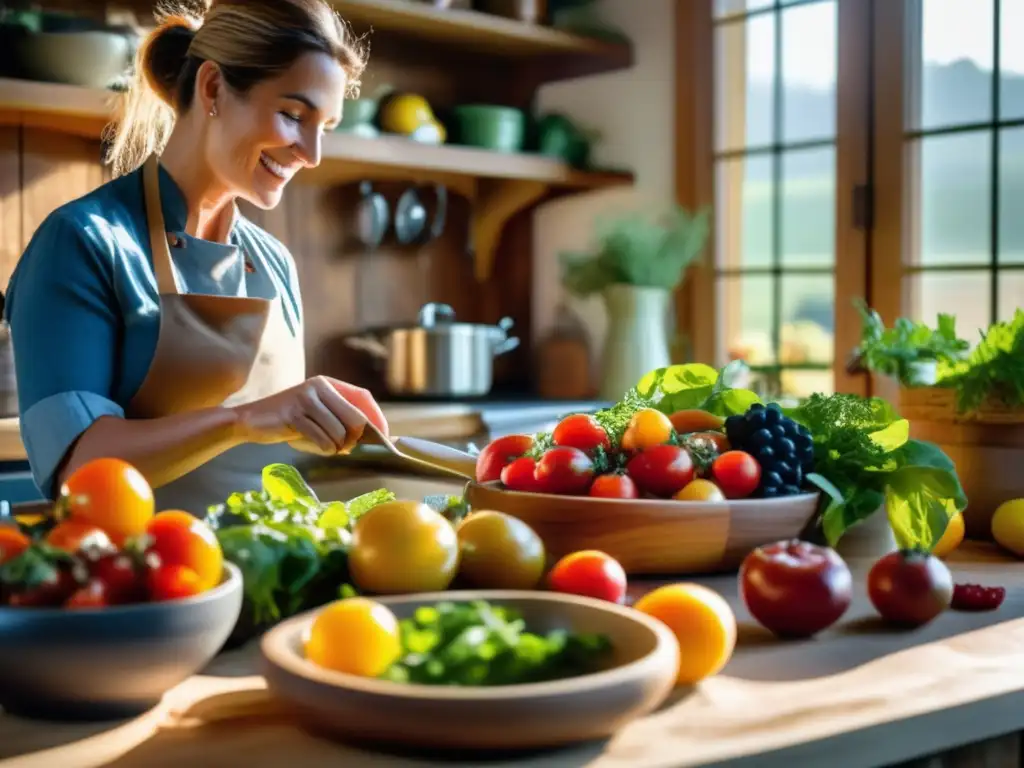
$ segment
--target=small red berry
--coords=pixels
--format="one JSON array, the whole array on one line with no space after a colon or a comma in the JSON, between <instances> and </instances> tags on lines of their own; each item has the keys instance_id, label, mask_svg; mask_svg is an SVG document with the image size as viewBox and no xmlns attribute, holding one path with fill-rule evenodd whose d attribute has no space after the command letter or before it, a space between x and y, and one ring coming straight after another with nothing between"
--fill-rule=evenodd
<instances>
[{"instance_id":1,"label":"small red berry","mask_svg":"<svg viewBox=\"0 0 1024 768\"><path fill-rule=\"evenodd\" d=\"M959 584L954 587L951 606L954 610L978 612L996 610L1002 603L1007 593L1004 587L986 587L976 584Z\"/></svg>"}]
</instances>

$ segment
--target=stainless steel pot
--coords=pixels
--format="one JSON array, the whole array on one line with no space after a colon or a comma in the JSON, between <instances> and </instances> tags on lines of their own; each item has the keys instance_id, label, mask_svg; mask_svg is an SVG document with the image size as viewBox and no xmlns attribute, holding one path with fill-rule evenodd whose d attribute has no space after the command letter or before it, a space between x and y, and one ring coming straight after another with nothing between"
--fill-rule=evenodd
<instances>
[{"instance_id":1,"label":"stainless steel pot","mask_svg":"<svg viewBox=\"0 0 1024 768\"><path fill-rule=\"evenodd\" d=\"M386 387L391 394L402 396L470 397L487 395L493 385L493 358L519 347L520 340L507 334L514 324L511 318L504 318L496 325L457 322L452 306L431 302L421 308L417 325L373 329L346 339L347 346L370 353L384 368Z\"/></svg>"}]
</instances>

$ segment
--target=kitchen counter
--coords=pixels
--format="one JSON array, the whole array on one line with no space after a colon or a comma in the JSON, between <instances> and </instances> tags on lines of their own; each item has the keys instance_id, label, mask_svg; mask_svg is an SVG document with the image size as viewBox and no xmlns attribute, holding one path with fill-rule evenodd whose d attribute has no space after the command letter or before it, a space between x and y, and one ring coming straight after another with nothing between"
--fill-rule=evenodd
<instances>
[{"instance_id":1,"label":"kitchen counter","mask_svg":"<svg viewBox=\"0 0 1024 768\"><path fill-rule=\"evenodd\" d=\"M863 591L868 562L851 561L857 587L854 603L840 625L810 641L780 642L753 624L737 598L735 575L697 579L721 591L733 604L741 624L738 651L722 674L690 690L678 691L661 711L631 724L607 742L487 764L494 766L620 768L727 765L857 767L890 765L1024 730L1024 563L1012 561L984 544L967 544L949 559L957 580L1007 586L1008 597L998 612L973 614L948 612L926 627L911 632L887 629L878 623ZM306 735L270 699L257 672L254 646L220 656L205 674L182 683L157 709L134 721L112 725L55 725L0 717L0 754L9 768L83 768L105 765L127 768L245 765L254 768L286 765L357 767L451 765L451 760L412 759L362 751ZM1003 754L990 765L1017 765L1019 757ZM631 587L634 595L654 585L638 582ZM1005 742L993 741L994 749L1005 749Z\"/></svg>"},{"instance_id":2,"label":"kitchen counter","mask_svg":"<svg viewBox=\"0 0 1024 768\"><path fill-rule=\"evenodd\" d=\"M482 400L468 403L443 403L385 402L381 405L394 435L436 440L455 440L484 439L515 431L534 432L555 421L559 416L572 411L595 410L603 404L589 401L580 402L529 400ZM0 418L0 461L23 462L26 458L17 418Z\"/></svg>"}]
</instances>

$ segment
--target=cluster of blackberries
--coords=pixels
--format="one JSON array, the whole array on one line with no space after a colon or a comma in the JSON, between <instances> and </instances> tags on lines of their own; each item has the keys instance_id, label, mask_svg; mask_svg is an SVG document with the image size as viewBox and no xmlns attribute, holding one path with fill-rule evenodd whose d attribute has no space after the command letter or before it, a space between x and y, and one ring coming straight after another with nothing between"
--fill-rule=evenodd
<instances>
[{"instance_id":1,"label":"cluster of blackberries","mask_svg":"<svg viewBox=\"0 0 1024 768\"><path fill-rule=\"evenodd\" d=\"M774 497L801 494L804 478L814 469L814 454L812 438L808 429L783 414L778 404L773 403L766 406L759 403L750 407L745 414L729 416L725 423L726 434L732 449L745 451L754 457L761 466L762 473L757 495L764 497Z\"/></svg>"}]
</instances>

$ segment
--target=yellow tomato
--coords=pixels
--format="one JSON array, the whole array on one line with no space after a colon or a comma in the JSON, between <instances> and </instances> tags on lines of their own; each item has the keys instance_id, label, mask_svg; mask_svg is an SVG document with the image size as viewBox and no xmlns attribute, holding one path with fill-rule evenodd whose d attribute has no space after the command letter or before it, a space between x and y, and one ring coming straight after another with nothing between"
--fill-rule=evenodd
<instances>
[{"instance_id":1,"label":"yellow tomato","mask_svg":"<svg viewBox=\"0 0 1024 768\"><path fill-rule=\"evenodd\" d=\"M1014 499L1002 503L995 511L991 520L991 531L994 539L1000 546L1019 557L1024 557L1024 499Z\"/></svg>"},{"instance_id":2,"label":"yellow tomato","mask_svg":"<svg viewBox=\"0 0 1024 768\"><path fill-rule=\"evenodd\" d=\"M334 671L367 677L377 677L401 657L401 644L399 623L396 617L386 606L365 598L355 597L337 601L323 608L314 620L305 643L306 658L313 663Z\"/></svg>"},{"instance_id":3,"label":"yellow tomato","mask_svg":"<svg viewBox=\"0 0 1024 768\"><path fill-rule=\"evenodd\" d=\"M546 558L543 542L533 529L522 521L503 513L492 511L478 511L465 518L457 529L460 551L459 575L472 585L486 589L534 589L543 577Z\"/></svg>"},{"instance_id":4,"label":"yellow tomato","mask_svg":"<svg viewBox=\"0 0 1024 768\"><path fill-rule=\"evenodd\" d=\"M668 416L655 409L646 408L638 411L633 415L622 438L621 448L626 451L637 451L656 445L664 444L671 438L673 430L672 423Z\"/></svg>"},{"instance_id":5,"label":"yellow tomato","mask_svg":"<svg viewBox=\"0 0 1024 768\"><path fill-rule=\"evenodd\" d=\"M684 501L724 501L725 497L720 488L712 481L698 478L693 480L674 495L673 499Z\"/></svg>"},{"instance_id":6,"label":"yellow tomato","mask_svg":"<svg viewBox=\"0 0 1024 768\"><path fill-rule=\"evenodd\" d=\"M935 556L941 558L946 556L956 549L963 541L965 533L965 522L962 513L956 513L949 521L946 529L939 541L934 546L932 552Z\"/></svg>"},{"instance_id":7,"label":"yellow tomato","mask_svg":"<svg viewBox=\"0 0 1024 768\"><path fill-rule=\"evenodd\" d=\"M676 637L680 651L677 684L692 684L718 673L731 658L737 639L737 625L733 611L723 597L709 588L695 584L681 583L661 587L647 594L634 604L635 609L659 620L667 626Z\"/></svg>"},{"instance_id":8,"label":"yellow tomato","mask_svg":"<svg viewBox=\"0 0 1024 768\"><path fill-rule=\"evenodd\" d=\"M459 547L455 530L445 518L424 503L412 501L395 501L376 506L360 518L354 526L349 557L349 569L355 585L362 591L381 594L395 594L439 591L447 588L457 572Z\"/></svg>"}]
</instances>

